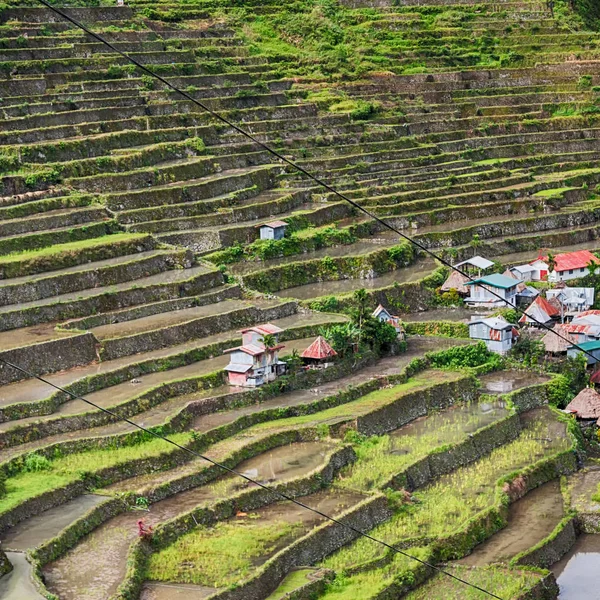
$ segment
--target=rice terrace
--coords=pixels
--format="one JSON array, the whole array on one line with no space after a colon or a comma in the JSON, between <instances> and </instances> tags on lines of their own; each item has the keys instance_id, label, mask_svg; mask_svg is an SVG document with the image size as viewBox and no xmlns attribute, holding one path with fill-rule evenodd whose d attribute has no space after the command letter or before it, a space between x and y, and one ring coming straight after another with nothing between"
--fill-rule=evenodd
<instances>
[{"instance_id":1,"label":"rice terrace","mask_svg":"<svg viewBox=\"0 0 600 600\"><path fill-rule=\"evenodd\" d=\"M600 591L600 2L591 0L0 0L0 600L595 600Z\"/></svg>"}]
</instances>

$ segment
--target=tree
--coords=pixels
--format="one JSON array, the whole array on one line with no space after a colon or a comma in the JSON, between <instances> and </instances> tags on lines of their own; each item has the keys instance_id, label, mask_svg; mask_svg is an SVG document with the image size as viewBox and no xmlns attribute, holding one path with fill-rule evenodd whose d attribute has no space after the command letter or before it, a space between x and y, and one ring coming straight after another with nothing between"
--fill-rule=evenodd
<instances>
[{"instance_id":1,"label":"tree","mask_svg":"<svg viewBox=\"0 0 600 600\"><path fill-rule=\"evenodd\" d=\"M549 251L547 261L548 268L548 272L550 273L554 272L554 271L556 267L556 263L555 256L551 253Z\"/></svg>"},{"instance_id":2,"label":"tree","mask_svg":"<svg viewBox=\"0 0 600 600\"><path fill-rule=\"evenodd\" d=\"M303 363L302 359L299 354L297 349L294 349L291 354L284 359L287 365L287 369L289 373L293 375L297 373L301 367Z\"/></svg>"},{"instance_id":3,"label":"tree","mask_svg":"<svg viewBox=\"0 0 600 600\"><path fill-rule=\"evenodd\" d=\"M345 323L343 324L333 325L329 327L321 329L319 333L329 342L332 347L338 354L342 358L347 355L354 346L359 343L360 335L359 329L352 323Z\"/></svg>"},{"instance_id":4,"label":"tree","mask_svg":"<svg viewBox=\"0 0 600 600\"><path fill-rule=\"evenodd\" d=\"M272 334L264 334L262 338L262 342L267 350L276 347L277 343L276 337Z\"/></svg>"}]
</instances>

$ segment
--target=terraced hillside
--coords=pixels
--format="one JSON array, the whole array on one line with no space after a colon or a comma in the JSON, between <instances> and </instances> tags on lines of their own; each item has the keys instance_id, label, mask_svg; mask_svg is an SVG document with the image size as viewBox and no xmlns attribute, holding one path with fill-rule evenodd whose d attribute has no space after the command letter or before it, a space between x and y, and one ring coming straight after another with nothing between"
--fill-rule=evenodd
<instances>
[{"instance_id":1,"label":"terraced hillside","mask_svg":"<svg viewBox=\"0 0 600 600\"><path fill-rule=\"evenodd\" d=\"M449 568L504 597L557 597L553 576L522 566L549 567L531 548L551 543L570 511L558 500L536 537L520 539L499 559L492 546L499 529L512 540L514 519L536 492L556 500L558 480L576 470L580 440L572 423L545 406L557 393L546 377L500 375L516 384L508 405L489 396L484 371L506 367L490 354L447 338L409 337L406 353L386 357L367 351L342 359L334 369L304 373L254 391L226 385L223 350L239 345L238 329L269 321L285 329L283 356L302 351L323 327L344 323L356 289L369 289L373 306L382 301L411 320L428 319L412 313L435 307L442 273L434 261L269 153L35 1L7 1L0 11L0 355L31 373L0 366L0 539L15 570L0 579L0 597L172 600L178 598L328 598L434 598L441 588L430 570L366 542L257 488L241 482L118 419L124 416L258 479L432 562L455 561ZM478 3L467 0L294 0L197 0L182 2L131 0L124 6L78 6L68 13L172 83L435 252L455 260L478 252L505 264L534 256L541 248L599 248L600 127L600 13L591 1L500 0ZM258 225L277 219L288 223L283 240L259 240ZM116 413L111 415L29 376L44 373L51 382ZM155 529L151 539L137 536L139 515Z\"/></svg>"}]
</instances>

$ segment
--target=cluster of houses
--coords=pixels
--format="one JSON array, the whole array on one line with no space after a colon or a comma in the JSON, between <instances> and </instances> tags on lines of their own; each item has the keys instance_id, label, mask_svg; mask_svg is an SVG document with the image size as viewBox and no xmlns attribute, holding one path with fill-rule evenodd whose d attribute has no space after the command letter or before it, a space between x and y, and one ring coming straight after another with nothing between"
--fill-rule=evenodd
<instances>
[{"instance_id":1,"label":"cluster of houses","mask_svg":"<svg viewBox=\"0 0 600 600\"><path fill-rule=\"evenodd\" d=\"M279 336L285 331L274 324L269 323L241 330L242 338L242 345L237 347L225 350L224 353L229 354L230 363L224 368L228 375L228 381L230 385L244 387L257 387L270 382L286 372L287 363L279 359L279 352L285 347L279 343ZM305 369L325 369L333 364L337 353L323 337L319 335L300 355ZM374 317L393 326L396 331L398 340L404 340L405 332L399 317L393 315L380 304L373 313Z\"/></svg>"},{"instance_id":2,"label":"cluster of houses","mask_svg":"<svg viewBox=\"0 0 600 600\"><path fill-rule=\"evenodd\" d=\"M600 311L590 310L594 303L594 288L569 287L566 282L589 274L591 265L600 264L600 260L588 250L574 252L559 254L552 258L541 256L529 264L514 266L501 273L488 273L495 263L479 256L474 257L456 264L466 275L453 271L441 288L442 292L456 290L468 306L480 309L494 309L517 306L525 309L518 325L537 327L541 324L556 327L568 340L563 340L549 332L543 339L547 353L575 355L580 351L566 341L578 344L586 344L585 349L593 354L597 353L600 361ZM519 338L519 330L501 317L474 316L469 323L470 338L484 341L490 350L503 354L507 353ZM555 285L544 294L528 283L538 281L547 281Z\"/></svg>"}]
</instances>

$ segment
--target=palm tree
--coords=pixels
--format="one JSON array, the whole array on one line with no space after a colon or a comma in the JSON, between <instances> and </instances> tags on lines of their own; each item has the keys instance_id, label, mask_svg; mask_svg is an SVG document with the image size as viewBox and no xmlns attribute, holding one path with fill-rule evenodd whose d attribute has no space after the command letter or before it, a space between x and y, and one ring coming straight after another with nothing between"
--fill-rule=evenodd
<instances>
[{"instance_id":1,"label":"palm tree","mask_svg":"<svg viewBox=\"0 0 600 600\"><path fill-rule=\"evenodd\" d=\"M272 334L264 334L262 338L262 342L265 347L265 349L269 349L273 348L277 345L277 341L274 335Z\"/></svg>"},{"instance_id":2,"label":"palm tree","mask_svg":"<svg viewBox=\"0 0 600 600\"><path fill-rule=\"evenodd\" d=\"M549 252L548 255L547 261L548 267L548 272L550 273L554 272L554 271L556 267L556 262L555 258L553 254Z\"/></svg>"}]
</instances>

